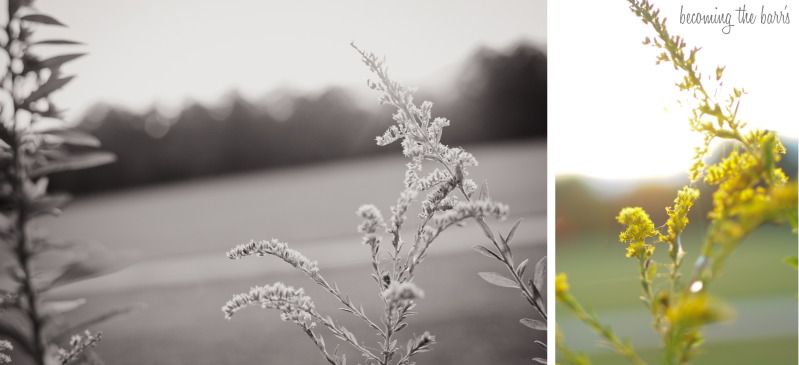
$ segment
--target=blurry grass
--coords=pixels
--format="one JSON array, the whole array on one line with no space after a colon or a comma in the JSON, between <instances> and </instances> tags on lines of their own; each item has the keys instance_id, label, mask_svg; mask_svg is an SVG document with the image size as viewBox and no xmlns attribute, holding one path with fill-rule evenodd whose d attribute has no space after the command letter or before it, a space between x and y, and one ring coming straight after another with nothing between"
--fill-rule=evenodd
<instances>
[{"instance_id":1,"label":"blurry grass","mask_svg":"<svg viewBox=\"0 0 799 365\"><path fill-rule=\"evenodd\" d=\"M234 293L248 290L250 284L264 284L278 281L305 287L323 313L331 314L361 338L372 339L372 333L345 313L337 310L339 306L301 275L294 273L276 276L197 283L165 288L151 288L135 291L103 292L88 297L88 304L76 313L78 317L130 302L148 303L145 309L98 326L106 334L99 350L108 364L141 364L320 364L324 362L308 339L290 323L281 322L276 312L253 307L243 311L230 321L225 321L219 307ZM431 352L419 356L418 364L526 364L533 355L543 355L532 343L533 339L545 340L545 333L533 331L519 324L519 318L534 316L529 308L514 290L489 285L478 278L476 272L496 270L495 263L476 253L464 252L448 257L431 257L420 269L416 280L425 291L426 297L418 303L419 316L412 318L404 336L428 330L440 341ZM374 284L368 276L369 268L365 266L331 270L321 269L358 303L363 303L368 313L375 315L382 307L374 289ZM518 252L519 257L529 257L533 260L545 255L545 246L524 246ZM252 258L268 265L282 265L277 260L266 258ZM358 354L348 353L349 360L358 360Z\"/></svg>"},{"instance_id":2,"label":"blurry grass","mask_svg":"<svg viewBox=\"0 0 799 365\"><path fill-rule=\"evenodd\" d=\"M615 232L594 232L574 237L558 238L556 256L557 272L567 272L573 292L587 305L597 310L608 308L628 307L641 308L637 263L624 257L624 246L617 241ZM728 260L726 267L711 289L714 294L728 299L737 298L790 295L797 293L797 271L782 262L784 257L797 254L797 238L786 227L763 227L747 238ZM700 245L703 231L691 230L682 237L687 253L682 270L684 279L688 279ZM659 244L655 259L660 263L668 263L667 249ZM661 273L667 272L664 264Z\"/></svg>"},{"instance_id":3,"label":"blurry grass","mask_svg":"<svg viewBox=\"0 0 799 365\"><path fill-rule=\"evenodd\" d=\"M796 337L786 337L743 342L732 342L709 344L704 347L704 351L692 363L693 365L716 364L757 364L780 365L791 365L796 364ZM605 353L601 355L590 356L595 364L625 364L626 360L614 354ZM640 352L643 357L652 364L659 363L659 352L652 350ZM793 351L786 351L786 349L793 349Z\"/></svg>"},{"instance_id":4,"label":"blurry grass","mask_svg":"<svg viewBox=\"0 0 799 365\"><path fill-rule=\"evenodd\" d=\"M639 299L640 293L636 262L624 257L624 247L616 239L616 232L603 232L589 232L576 236L562 236L557 238L556 259L557 271L568 273L571 290L585 306L596 311L601 320L603 313L636 312L646 313ZM763 227L747 238L730 257L722 274L713 284L712 293L728 302L752 299L761 300L795 298L797 290L797 272L782 261L784 257L797 254L797 237L784 227ZM797 337L793 336L771 339L755 338L742 342L719 342L709 336L705 353L698 358L695 364L765 363L770 364L795 364L797 359ZM682 277L687 281L698 252L704 231L695 227L682 236L687 254ZM600 364L625 363L620 359L610 354L597 357L595 363ZM637 333L626 323L608 323L621 333ZM559 322L565 323L574 319L560 306L557 310ZM658 246L656 260L661 263L668 263L664 246ZM783 316L795 322L795 306ZM780 316L784 308L774 310L763 315ZM641 351L649 356L657 356L656 348ZM599 354L607 352L597 345L591 349ZM650 323L644 322L638 324L650 332ZM592 335L592 343L599 343L598 337ZM580 324L579 330L590 331ZM565 333L567 344L569 340L569 333ZM763 332L752 328L752 333Z\"/></svg>"}]
</instances>

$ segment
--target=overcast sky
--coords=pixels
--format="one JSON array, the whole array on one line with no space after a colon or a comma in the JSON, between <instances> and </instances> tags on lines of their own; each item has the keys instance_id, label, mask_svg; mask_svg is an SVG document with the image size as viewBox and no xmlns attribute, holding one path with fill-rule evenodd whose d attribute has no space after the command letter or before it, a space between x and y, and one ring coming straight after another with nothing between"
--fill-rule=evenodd
<instances>
[{"instance_id":1,"label":"overcast sky","mask_svg":"<svg viewBox=\"0 0 799 365\"><path fill-rule=\"evenodd\" d=\"M656 49L642 45L642 39L652 32L629 11L626 0L584 1L576 12L572 2L550 2L548 54L550 77L549 137L551 160L557 174L578 174L611 179L618 179L671 176L688 170L694 147L701 142L696 133L690 132L687 119L688 113L677 104L678 93L675 84L681 77L670 65L655 65ZM657 1L672 33L682 35L690 47L701 46L698 58L699 66L705 75L713 75L716 65L726 65L726 85L742 87L749 93L742 100L739 115L752 127L774 130L795 138L799 133L799 118L796 86L799 82L799 55L796 51L797 24L784 25L735 25L729 35L723 34L719 25L679 25L680 2ZM685 11L733 11L744 3L730 3L711 0L696 0L685 4ZM763 5L768 10L781 9L787 4L781 0L763 0L746 6L759 14Z\"/></svg>"},{"instance_id":2,"label":"overcast sky","mask_svg":"<svg viewBox=\"0 0 799 365\"><path fill-rule=\"evenodd\" d=\"M81 49L91 54L71 64L64 71L77 74L79 78L56 97L69 110L72 119L93 102L104 101L137 109L145 108L155 102L167 107L180 106L187 98L212 103L231 90L239 90L246 96L257 97L277 88L316 90L328 85L363 86L367 73L348 44L352 41L388 58L393 71L402 81L411 83L430 82L453 71L455 65L481 45L501 48L523 40L545 47L546 33L546 8L544 0L507 0L500 6L493 1L428 0L379 1L369 0L293 0L289 1L243 0L209 1L187 0L38 0L37 7L68 24L71 28L42 30L38 36L68 37L87 43Z\"/></svg>"}]
</instances>

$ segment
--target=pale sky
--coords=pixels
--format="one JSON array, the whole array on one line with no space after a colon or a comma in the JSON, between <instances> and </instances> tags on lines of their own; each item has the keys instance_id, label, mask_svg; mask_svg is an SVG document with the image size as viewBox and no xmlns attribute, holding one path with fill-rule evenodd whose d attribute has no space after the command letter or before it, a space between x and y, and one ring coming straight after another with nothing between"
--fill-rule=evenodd
<instances>
[{"instance_id":1,"label":"pale sky","mask_svg":"<svg viewBox=\"0 0 799 365\"><path fill-rule=\"evenodd\" d=\"M191 99L212 104L229 91L238 90L248 97L259 97L271 90L282 88L314 91L330 85L364 87L367 72L349 45L352 41L387 58L396 77L407 83L431 82L454 72L455 66L480 45L503 48L522 40L544 47L546 43L546 6L544 0L508 0L499 5L493 1L428 0L379 1L369 0L294 0L288 1L242 0L209 1L187 0L138 1L134 0L39 0L36 5L40 10L53 15L69 25L69 29L42 30L38 36L67 37L87 43L80 49L91 53L64 69L80 77L55 98L71 111L68 116L74 118L94 102L105 101L137 109L149 107L154 101L167 108L174 108Z\"/></svg>"},{"instance_id":2,"label":"pale sky","mask_svg":"<svg viewBox=\"0 0 799 365\"><path fill-rule=\"evenodd\" d=\"M626 0L582 1L577 12L573 2L550 2L548 54L550 77L549 139L551 164L557 174L577 174L610 179L666 177L688 169L694 146L700 142L688 129L687 114L676 103L676 84L680 76L668 65L655 66L656 49L640 44L649 29L628 10ZM690 46L702 46L699 56L701 70L707 75L713 73L717 64L726 65L725 77L729 84L742 87L749 93L742 101L739 115L752 126L775 130L793 137L799 135L798 91L797 25L735 25L729 35L723 35L719 25L679 25L680 1L656 1L668 19L670 32L684 36ZM761 4L772 9L785 6L785 1L769 0L736 3L698 0L687 3L691 9L732 11L745 3L759 14Z\"/></svg>"}]
</instances>

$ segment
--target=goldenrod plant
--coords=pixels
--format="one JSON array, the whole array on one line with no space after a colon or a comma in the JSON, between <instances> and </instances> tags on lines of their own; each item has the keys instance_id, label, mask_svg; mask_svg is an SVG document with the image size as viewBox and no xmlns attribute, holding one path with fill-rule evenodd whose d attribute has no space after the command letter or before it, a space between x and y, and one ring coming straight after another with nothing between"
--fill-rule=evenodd
<instances>
[{"instance_id":1,"label":"goldenrod plant","mask_svg":"<svg viewBox=\"0 0 799 365\"><path fill-rule=\"evenodd\" d=\"M119 312L107 313L84 322L68 323L63 315L85 304L85 299L55 299L49 294L52 289L100 274L100 268L80 255L93 246L76 242L67 242L46 235L31 225L39 217L58 214L69 199L67 195L48 193L48 175L56 172L82 169L111 162L114 156L94 149L100 145L98 140L71 127L61 119L61 113L51 100L51 95L71 81L74 76L64 76L61 71L63 65L82 56L80 52L41 58L39 50L50 46L73 46L81 43L62 39L34 39L34 31L39 26L64 27L56 18L37 11L32 0L9 0L5 22L0 33L3 59L2 96L0 103L0 233L2 255L0 279L0 348L0 362L10 362L12 357L29 358L33 363L42 365L78 363L97 356L88 350L100 340L100 333L83 332L86 328Z\"/></svg>"},{"instance_id":2,"label":"goldenrod plant","mask_svg":"<svg viewBox=\"0 0 799 365\"><path fill-rule=\"evenodd\" d=\"M414 357L433 348L436 338L426 331L407 339L404 346L399 345L400 337L420 299L425 296L415 281L416 269L423 263L434 241L448 228L463 225L467 219L476 219L507 262L513 264L507 243L512 237L512 232L498 241L486 223L486 219L505 219L509 207L490 199L485 188L478 191L477 184L469 178L468 167L477 165L476 158L462 148L445 146L441 141L442 132L451 122L445 118L432 118L432 102L414 103L412 90L392 80L383 61L371 53L363 51L352 44L376 79L368 81L368 87L380 93L379 101L396 109L393 118L394 122L382 136L376 137L377 145L384 146L399 141L408 160L402 190L387 220L376 206L369 204L361 206L356 213L363 221L357 228L362 235L362 243L368 250L371 266L371 275L383 306L382 319L374 320L357 304L324 277L318 264L279 240L252 241L234 248L226 254L233 260L249 256L275 256L307 276L341 303L344 311L352 315L376 332L377 338L372 345L358 338L328 315L322 314L302 289L277 283L254 287L248 292L235 296L221 308L228 319L241 309L253 305L279 310L282 320L292 322L307 334L329 364L346 364L346 354L330 350L319 326L361 355L366 364L414 365ZM522 288L534 306L541 305L540 293L535 295L521 280L526 262L512 268L517 280L513 285ZM417 219L409 219L407 214L418 205ZM510 279L484 274L494 281ZM411 230L403 229L412 222L418 224ZM427 161L435 165L427 167Z\"/></svg>"},{"instance_id":3,"label":"goldenrod plant","mask_svg":"<svg viewBox=\"0 0 799 365\"><path fill-rule=\"evenodd\" d=\"M722 83L724 68L720 66L710 75L701 74L696 64L699 48L688 49L683 38L670 34L660 12L647 0L629 0L631 11L654 32L653 36L645 38L644 43L658 49L657 63L669 63L682 75L677 87L687 95L691 109L689 123L691 130L704 136L704 143L697 148L689 173L689 184L679 190L672 206L666 208L667 222L657 227L641 207L626 207L621 210L615 220L626 228L619 234L619 241L626 246L626 257L636 261L642 292L641 298L653 319L652 326L661 339L663 353L662 362L669 365L687 364L697 355L702 343L702 329L707 325L731 317L731 309L711 294L712 284L722 271L726 260L747 235L764 224L790 225L795 233L797 226L797 183L789 180L777 164L786 152L775 132L748 128L736 113L745 91L739 88L725 89ZM701 182L712 188L712 208L707 216L709 223L690 277L686 281L681 277L680 270L686 254L680 237L689 223L688 214L701 193L697 187ZM646 364L630 343L622 340L593 314L585 309L570 292L566 273L557 274L556 291L557 301L607 341L611 348L634 364ZM570 351L559 335L558 349L563 363L590 364L588 356ZM708 162L706 155L716 140L731 146L718 162ZM652 255L659 247L668 250L668 263L655 263Z\"/></svg>"}]
</instances>

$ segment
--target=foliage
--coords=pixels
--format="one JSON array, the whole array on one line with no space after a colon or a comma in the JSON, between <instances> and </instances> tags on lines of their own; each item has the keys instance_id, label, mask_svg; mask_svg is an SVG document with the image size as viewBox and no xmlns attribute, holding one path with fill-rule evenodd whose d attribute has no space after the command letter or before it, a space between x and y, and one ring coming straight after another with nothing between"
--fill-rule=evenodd
<instances>
[{"instance_id":1,"label":"foliage","mask_svg":"<svg viewBox=\"0 0 799 365\"><path fill-rule=\"evenodd\" d=\"M508 263L513 264L508 244L514 231L498 240L485 221L488 217L504 219L509 209L506 205L491 200L486 189L479 191L474 181L468 178L468 167L476 165L478 160L461 148L445 146L441 141L443 129L451 123L445 118L432 118L432 102L425 101L420 106L414 102L411 90L392 80L383 61L353 45L376 78L367 82L370 88L380 93L379 102L395 107L394 124L375 140L382 147L398 141L409 161L405 172L404 187L391 211L391 215L387 220L376 206L369 204L361 206L356 213L363 220L357 230L363 235L362 244L369 249L372 276L383 305L383 314L379 322L372 319L334 284L325 279L316 261L311 260L279 240L252 241L228 251L228 258L237 259L253 255L273 255L297 269L343 304L342 310L351 314L377 333L377 346L368 345L329 316L318 311L312 300L304 291L281 283L254 287L248 292L234 296L222 309L228 319L241 309L254 304L280 311L282 320L292 322L305 332L330 364L346 364L346 354L329 350L324 338L316 327L323 327L335 338L355 349L367 364L413 364L415 355L431 350L436 338L427 332L408 338L405 346L399 346L399 335L407 326L417 304L425 295L414 281L416 270L426 257L434 241L448 228L463 225L469 218L477 221ZM524 290L534 290L493 273L480 273L487 280L521 288L534 306L540 305L540 296ZM406 215L418 201L418 225L411 231L402 230L410 221ZM526 262L510 268L520 282ZM484 246L481 252L491 255L497 255ZM425 167L425 161L433 162L435 167ZM539 329L540 323L528 322ZM539 282L544 275L536 275Z\"/></svg>"},{"instance_id":2,"label":"foliage","mask_svg":"<svg viewBox=\"0 0 799 365\"><path fill-rule=\"evenodd\" d=\"M677 87L688 95L692 107L689 123L692 130L705 136L703 145L697 148L689 174L691 183L679 190L672 206L666 208L667 221L657 228L646 212L641 207L625 207L615 219L626 228L619 236L619 241L626 246L626 257L636 260L643 294L641 298L653 318L653 328L662 340L664 364L686 364L695 357L702 343L702 327L731 317L731 310L710 294L710 287L721 271L727 258L747 235L764 224L789 224L796 232L797 222L797 187L777 165L786 151L775 132L747 128L736 115L743 94L743 89L733 88L724 100L718 100L715 95L723 95L723 67L717 67L714 74L706 77L700 73L696 64L698 48L688 50L683 39L668 32L665 20L649 1L629 0L631 9L656 35L643 41L659 50L657 63L668 62L683 75ZM684 283L679 272L685 253L680 237L689 223L688 214L700 194L697 186L701 181L713 188L711 209L707 217L710 223L690 280ZM613 349L634 364L646 364L630 344L618 338L614 332L583 307L570 292L565 274L559 274L556 284L557 300L607 341ZM708 163L706 159L711 143L718 140L728 143L733 147L716 162ZM563 342L557 345L566 359L576 364L590 363L585 355L572 353ZM668 249L669 263L660 265L651 258L659 243ZM709 83L716 83L711 91Z\"/></svg>"},{"instance_id":3,"label":"foliage","mask_svg":"<svg viewBox=\"0 0 799 365\"><path fill-rule=\"evenodd\" d=\"M13 341L16 356L28 356L37 364L64 364L87 360L95 356L89 349L99 341L100 333L65 341L70 334L83 330L97 320L74 324L67 323L63 315L85 304L85 299L51 299L50 291L63 285L98 275L111 268L106 261L93 262L102 251L91 245L50 238L31 226L38 217L58 214L69 200L66 195L48 193L48 176L55 172L83 169L111 162L114 155L96 151L99 141L93 137L70 128L60 118L60 112L51 100L51 95L62 88L75 77L62 75L61 69L64 64L81 57L81 52L43 58L37 55L39 49L51 45L68 46L80 43L59 39L34 40L33 36L36 26L64 27L60 21L37 11L30 0L10 0L1 39L4 68L2 87L0 141L0 237L3 255L0 294L0 310L3 316L0 326L0 337ZM3 350L11 350L10 343L3 341ZM7 354L2 354L1 360L6 360Z\"/></svg>"}]
</instances>

